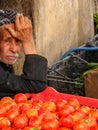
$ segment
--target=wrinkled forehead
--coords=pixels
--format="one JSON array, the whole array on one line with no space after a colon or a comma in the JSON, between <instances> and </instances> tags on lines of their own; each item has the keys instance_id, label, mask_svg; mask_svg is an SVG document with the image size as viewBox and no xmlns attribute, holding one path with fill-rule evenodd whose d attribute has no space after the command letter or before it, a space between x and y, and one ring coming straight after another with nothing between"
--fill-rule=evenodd
<instances>
[{"instance_id":1,"label":"wrinkled forehead","mask_svg":"<svg viewBox=\"0 0 98 130\"><path fill-rule=\"evenodd\" d=\"M15 22L15 18L17 14L22 14L17 11L13 11L7 10L3 11L5 10L0 10L0 27L6 24L16 23Z\"/></svg>"},{"instance_id":2,"label":"wrinkled forehead","mask_svg":"<svg viewBox=\"0 0 98 130\"><path fill-rule=\"evenodd\" d=\"M13 24L6 24L1 27L0 28L0 43L4 38L9 37L11 37L10 33L4 28L6 27L10 28L15 29L15 25Z\"/></svg>"}]
</instances>

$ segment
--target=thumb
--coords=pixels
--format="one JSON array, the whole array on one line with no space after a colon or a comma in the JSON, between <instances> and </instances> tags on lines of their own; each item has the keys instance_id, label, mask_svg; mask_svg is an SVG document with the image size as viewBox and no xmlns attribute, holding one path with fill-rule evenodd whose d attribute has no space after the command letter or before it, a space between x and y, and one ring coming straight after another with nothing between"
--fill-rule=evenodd
<instances>
[{"instance_id":1,"label":"thumb","mask_svg":"<svg viewBox=\"0 0 98 130\"><path fill-rule=\"evenodd\" d=\"M16 36L16 31L14 29L5 27L5 31L6 29L10 34L11 36L12 34L12 37L16 38L17 34Z\"/></svg>"}]
</instances>

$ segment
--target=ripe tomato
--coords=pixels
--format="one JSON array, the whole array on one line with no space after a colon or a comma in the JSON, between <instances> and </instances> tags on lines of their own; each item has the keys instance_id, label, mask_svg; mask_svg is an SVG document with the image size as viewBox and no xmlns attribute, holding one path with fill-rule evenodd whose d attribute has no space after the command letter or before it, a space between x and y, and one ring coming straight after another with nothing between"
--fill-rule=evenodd
<instances>
[{"instance_id":1,"label":"ripe tomato","mask_svg":"<svg viewBox=\"0 0 98 130\"><path fill-rule=\"evenodd\" d=\"M71 128L72 128L73 124L74 124L74 120L72 116L73 115L69 115L67 116L62 116L59 121L60 121L60 125L64 127Z\"/></svg>"},{"instance_id":2,"label":"ripe tomato","mask_svg":"<svg viewBox=\"0 0 98 130\"><path fill-rule=\"evenodd\" d=\"M8 118L4 117L0 117L0 129L6 127L7 126L11 126L11 123Z\"/></svg>"},{"instance_id":3,"label":"ripe tomato","mask_svg":"<svg viewBox=\"0 0 98 130\"><path fill-rule=\"evenodd\" d=\"M97 125L93 125L95 126L90 127L90 130L98 130L98 123Z\"/></svg>"},{"instance_id":4,"label":"ripe tomato","mask_svg":"<svg viewBox=\"0 0 98 130\"><path fill-rule=\"evenodd\" d=\"M29 127L26 127L22 130L38 130L36 128L28 126Z\"/></svg>"},{"instance_id":5,"label":"ripe tomato","mask_svg":"<svg viewBox=\"0 0 98 130\"><path fill-rule=\"evenodd\" d=\"M14 100L16 103L26 102L27 100L27 99L26 95L22 93L19 93L15 95Z\"/></svg>"},{"instance_id":6,"label":"ripe tomato","mask_svg":"<svg viewBox=\"0 0 98 130\"><path fill-rule=\"evenodd\" d=\"M14 102L7 102L2 105L5 107L6 111L7 111L13 106L17 104Z\"/></svg>"},{"instance_id":7,"label":"ripe tomato","mask_svg":"<svg viewBox=\"0 0 98 130\"><path fill-rule=\"evenodd\" d=\"M24 111L24 112L27 116L29 118L33 116L38 116L38 111L36 109L30 108L29 109Z\"/></svg>"},{"instance_id":8,"label":"ripe tomato","mask_svg":"<svg viewBox=\"0 0 98 130\"><path fill-rule=\"evenodd\" d=\"M20 112L22 113L31 108L31 106L30 105L26 103L22 103L20 106ZM19 105L19 104L18 103L18 105Z\"/></svg>"},{"instance_id":9,"label":"ripe tomato","mask_svg":"<svg viewBox=\"0 0 98 130\"><path fill-rule=\"evenodd\" d=\"M92 127L98 124L97 123L97 122L95 118L91 118L87 117L78 121L74 124L74 129L72 130L82 130L82 129L86 130L90 130L90 127Z\"/></svg>"},{"instance_id":10,"label":"ripe tomato","mask_svg":"<svg viewBox=\"0 0 98 130\"><path fill-rule=\"evenodd\" d=\"M7 102L12 102L13 100L11 97L7 96L6 96L2 98L1 97L0 104L3 104Z\"/></svg>"},{"instance_id":11,"label":"ripe tomato","mask_svg":"<svg viewBox=\"0 0 98 130\"><path fill-rule=\"evenodd\" d=\"M85 122L85 119L87 123L88 122L89 127L91 127L97 125L97 122L95 118L93 117L88 117L84 119Z\"/></svg>"},{"instance_id":12,"label":"ripe tomato","mask_svg":"<svg viewBox=\"0 0 98 130\"><path fill-rule=\"evenodd\" d=\"M85 123L80 123L78 122L74 124L73 129L74 130L90 130L90 127Z\"/></svg>"},{"instance_id":13,"label":"ripe tomato","mask_svg":"<svg viewBox=\"0 0 98 130\"><path fill-rule=\"evenodd\" d=\"M72 130L69 128L63 127L59 127L58 130Z\"/></svg>"},{"instance_id":14,"label":"ripe tomato","mask_svg":"<svg viewBox=\"0 0 98 130\"><path fill-rule=\"evenodd\" d=\"M45 111L47 112L43 113L43 115L39 115L43 117L41 118L45 121L58 119L57 113L48 111L49 112Z\"/></svg>"},{"instance_id":15,"label":"ripe tomato","mask_svg":"<svg viewBox=\"0 0 98 130\"><path fill-rule=\"evenodd\" d=\"M21 128L21 129L27 126L28 126L28 119L26 115L22 114L21 114L17 116L16 116L13 121L13 126L17 128Z\"/></svg>"},{"instance_id":16,"label":"ripe tomato","mask_svg":"<svg viewBox=\"0 0 98 130\"><path fill-rule=\"evenodd\" d=\"M58 130L58 129L60 125L58 120L56 119L54 120L42 121L41 124L42 130Z\"/></svg>"},{"instance_id":17,"label":"ripe tomato","mask_svg":"<svg viewBox=\"0 0 98 130\"><path fill-rule=\"evenodd\" d=\"M76 110L76 111L72 113L73 118L75 122L86 117L86 113L80 109Z\"/></svg>"},{"instance_id":18,"label":"ripe tomato","mask_svg":"<svg viewBox=\"0 0 98 130\"><path fill-rule=\"evenodd\" d=\"M59 99L61 100L57 100L55 104L56 104L56 109L58 110L62 110L62 109L65 105L66 103L67 105L67 101L63 99Z\"/></svg>"},{"instance_id":19,"label":"ripe tomato","mask_svg":"<svg viewBox=\"0 0 98 130\"><path fill-rule=\"evenodd\" d=\"M41 106L41 110L43 111L48 110L52 112L55 112L56 110L56 104L52 101L45 101L47 102L43 102Z\"/></svg>"},{"instance_id":20,"label":"ripe tomato","mask_svg":"<svg viewBox=\"0 0 98 130\"><path fill-rule=\"evenodd\" d=\"M15 129L14 127L13 130L24 130L20 128Z\"/></svg>"},{"instance_id":21,"label":"ripe tomato","mask_svg":"<svg viewBox=\"0 0 98 130\"><path fill-rule=\"evenodd\" d=\"M58 115L61 116L66 116L74 112L75 110L73 106L67 104L61 109L63 110L58 111Z\"/></svg>"},{"instance_id":22,"label":"ripe tomato","mask_svg":"<svg viewBox=\"0 0 98 130\"><path fill-rule=\"evenodd\" d=\"M7 112L6 116L12 123L14 119L18 114L19 116L19 111L16 111L11 109Z\"/></svg>"},{"instance_id":23,"label":"ripe tomato","mask_svg":"<svg viewBox=\"0 0 98 130\"><path fill-rule=\"evenodd\" d=\"M91 109L89 113L89 117L94 117L98 122L98 109Z\"/></svg>"},{"instance_id":24,"label":"ripe tomato","mask_svg":"<svg viewBox=\"0 0 98 130\"><path fill-rule=\"evenodd\" d=\"M4 106L0 106L0 116L5 116L6 112L6 108Z\"/></svg>"},{"instance_id":25,"label":"ripe tomato","mask_svg":"<svg viewBox=\"0 0 98 130\"><path fill-rule=\"evenodd\" d=\"M41 127L41 123L42 119L39 117L34 117L32 116L29 121L29 126L33 127L37 129L39 129Z\"/></svg>"},{"instance_id":26,"label":"ripe tomato","mask_svg":"<svg viewBox=\"0 0 98 130\"><path fill-rule=\"evenodd\" d=\"M91 109L90 107L86 106L81 106L79 109L85 113L87 115L88 115Z\"/></svg>"},{"instance_id":27,"label":"ripe tomato","mask_svg":"<svg viewBox=\"0 0 98 130\"><path fill-rule=\"evenodd\" d=\"M13 128L9 126L6 126L1 129L3 130L15 130Z\"/></svg>"},{"instance_id":28,"label":"ripe tomato","mask_svg":"<svg viewBox=\"0 0 98 130\"><path fill-rule=\"evenodd\" d=\"M68 102L69 105L73 106L76 111L80 106L80 105L79 101L75 98L71 98Z\"/></svg>"},{"instance_id":29,"label":"ripe tomato","mask_svg":"<svg viewBox=\"0 0 98 130\"><path fill-rule=\"evenodd\" d=\"M9 110L10 112L11 110L14 111L12 110L20 112L20 108L19 105L15 104L16 105L12 105Z\"/></svg>"},{"instance_id":30,"label":"ripe tomato","mask_svg":"<svg viewBox=\"0 0 98 130\"><path fill-rule=\"evenodd\" d=\"M33 100L33 97L31 100L32 104L32 108L39 110L40 110L41 106L42 106L43 101L38 99L39 100L35 99L37 100Z\"/></svg>"}]
</instances>

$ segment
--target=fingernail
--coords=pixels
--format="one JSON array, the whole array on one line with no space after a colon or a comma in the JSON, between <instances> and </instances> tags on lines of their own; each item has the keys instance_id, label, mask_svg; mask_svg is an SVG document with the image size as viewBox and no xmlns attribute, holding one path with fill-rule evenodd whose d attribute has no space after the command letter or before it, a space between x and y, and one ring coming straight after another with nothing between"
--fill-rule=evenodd
<instances>
[{"instance_id":1,"label":"fingernail","mask_svg":"<svg viewBox=\"0 0 98 130\"><path fill-rule=\"evenodd\" d=\"M17 13L18 16L23 16L23 14L21 13Z\"/></svg>"}]
</instances>

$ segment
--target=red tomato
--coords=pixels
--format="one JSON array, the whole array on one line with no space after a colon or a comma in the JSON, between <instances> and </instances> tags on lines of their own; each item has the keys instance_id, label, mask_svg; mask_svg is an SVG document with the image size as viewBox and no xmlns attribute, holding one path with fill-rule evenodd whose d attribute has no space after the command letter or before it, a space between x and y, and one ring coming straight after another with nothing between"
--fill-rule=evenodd
<instances>
[{"instance_id":1,"label":"red tomato","mask_svg":"<svg viewBox=\"0 0 98 130\"><path fill-rule=\"evenodd\" d=\"M21 129L27 126L28 126L28 119L26 115L22 114L21 114L17 116L16 116L13 121L13 126L17 128L21 128Z\"/></svg>"},{"instance_id":2,"label":"red tomato","mask_svg":"<svg viewBox=\"0 0 98 130\"><path fill-rule=\"evenodd\" d=\"M65 105L66 103L67 105L67 101L63 99L59 99L61 100L57 100L56 103L56 108L57 110L61 110Z\"/></svg>"},{"instance_id":3,"label":"red tomato","mask_svg":"<svg viewBox=\"0 0 98 130\"><path fill-rule=\"evenodd\" d=\"M75 110L73 106L67 104L61 109L63 110L58 111L58 115L61 116L66 116L74 112Z\"/></svg>"},{"instance_id":4,"label":"red tomato","mask_svg":"<svg viewBox=\"0 0 98 130\"><path fill-rule=\"evenodd\" d=\"M33 116L38 116L38 111L36 109L30 108L27 110L23 112L27 115L28 119L29 118Z\"/></svg>"},{"instance_id":5,"label":"red tomato","mask_svg":"<svg viewBox=\"0 0 98 130\"><path fill-rule=\"evenodd\" d=\"M32 127L28 127L30 126L26 127L22 130L38 130L36 128Z\"/></svg>"},{"instance_id":6,"label":"red tomato","mask_svg":"<svg viewBox=\"0 0 98 130\"><path fill-rule=\"evenodd\" d=\"M47 112L42 114L44 115L39 115L43 117L41 118L45 121L58 119L58 118L57 114L53 112L51 112L47 111L49 112L45 111Z\"/></svg>"},{"instance_id":7,"label":"red tomato","mask_svg":"<svg viewBox=\"0 0 98 130\"><path fill-rule=\"evenodd\" d=\"M16 129L15 127L13 130L24 130L20 128L18 128Z\"/></svg>"},{"instance_id":8,"label":"red tomato","mask_svg":"<svg viewBox=\"0 0 98 130\"><path fill-rule=\"evenodd\" d=\"M90 127L88 125L81 123L77 123L73 126L73 130L90 130Z\"/></svg>"},{"instance_id":9,"label":"red tomato","mask_svg":"<svg viewBox=\"0 0 98 130\"><path fill-rule=\"evenodd\" d=\"M22 103L24 104L21 104L20 109L21 113L22 113L31 108L32 107L28 104L26 103Z\"/></svg>"},{"instance_id":10,"label":"red tomato","mask_svg":"<svg viewBox=\"0 0 98 130\"><path fill-rule=\"evenodd\" d=\"M80 109L76 110L76 111L72 113L73 118L75 122L79 120L84 118L85 116L86 118L86 113Z\"/></svg>"},{"instance_id":11,"label":"red tomato","mask_svg":"<svg viewBox=\"0 0 98 130\"><path fill-rule=\"evenodd\" d=\"M0 104L3 104L7 102L12 102L13 100L11 97L7 96L3 97L0 101Z\"/></svg>"},{"instance_id":12,"label":"red tomato","mask_svg":"<svg viewBox=\"0 0 98 130\"><path fill-rule=\"evenodd\" d=\"M86 123L87 121L90 128L91 127L97 125L97 122L95 118L91 117L87 117L86 119ZM85 119L84 120L85 122Z\"/></svg>"},{"instance_id":13,"label":"red tomato","mask_svg":"<svg viewBox=\"0 0 98 130\"><path fill-rule=\"evenodd\" d=\"M75 98L71 98L68 102L69 105L73 106L76 111L80 106L80 105L79 101Z\"/></svg>"},{"instance_id":14,"label":"red tomato","mask_svg":"<svg viewBox=\"0 0 98 130\"><path fill-rule=\"evenodd\" d=\"M90 130L98 130L98 123L97 125L90 127Z\"/></svg>"},{"instance_id":15,"label":"red tomato","mask_svg":"<svg viewBox=\"0 0 98 130\"><path fill-rule=\"evenodd\" d=\"M69 128L63 127L59 127L61 128L58 128L58 130L72 130Z\"/></svg>"},{"instance_id":16,"label":"red tomato","mask_svg":"<svg viewBox=\"0 0 98 130\"><path fill-rule=\"evenodd\" d=\"M41 110L44 111L48 110L52 112L55 112L56 110L56 104L52 101L45 101L47 102L43 102L41 106Z\"/></svg>"},{"instance_id":17,"label":"red tomato","mask_svg":"<svg viewBox=\"0 0 98 130\"><path fill-rule=\"evenodd\" d=\"M14 100L16 103L26 102L27 100L27 99L26 95L22 93L19 93L15 95Z\"/></svg>"},{"instance_id":18,"label":"red tomato","mask_svg":"<svg viewBox=\"0 0 98 130\"><path fill-rule=\"evenodd\" d=\"M22 105L26 103L24 102L18 102L20 103L16 103L19 107L21 112L21 107L24 106Z\"/></svg>"},{"instance_id":19,"label":"red tomato","mask_svg":"<svg viewBox=\"0 0 98 130\"><path fill-rule=\"evenodd\" d=\"M19 112L14 110L12 110L10 109L7 113L6 115L8 119L9 119L12 123L14 119L18 114L19 116Z\"/></svg>"},{"instance_id":20,"label":"red tomato","mask_svg":"<svg viewBox=\"0 0 98 130\"><path fill-rule=\"evenodd\" d=\"M20 112L20 108L19 105L15 104L17 105L12 105L9 110L10 112L11 110L14 111L12 110Z\"/></svg>"},{"instance_id":21,"label":"red tomato","mask_svg":"<svg viewBox=\"0 0 98 130\"><path fill-rule=\"evenodd\" d=\"M74 124L73 130L82 130L82 129L86 130L90 130L90 127L97 125L96 119L94 118L87 118L89 117L82 119L78 121Z\"/></svg>"},{"instance_id":22,"label":"red tomato","mask_svg":"<svg viewBox=\"0 0 98 130\"><path fill-rule=\"evenodd\" d=\"M29 121L29 126L39 129L41 126L41 121L42 121L40 117L34 117L32 116Z\"/></svg>"},{"instance_id":23,"label":"red tomato","mask_svg":"<svg viewBox=\"0 0 98 130\"><path fill-rule=\"evenodd\" d=\"M59 121L60 121L60 125L64 127L71 128L72 128L72 127L74 123L74 121L72 115L67 115L69 116L62 116Z\"/></svg>"},{"instance_id":24,"label":"red tomato","mask_svg":"<svg viewBox=\"0 0 98 130\"><path fill-rule=\"evenodd\" d=\"M34 101L32 97L31 101L32 99L31 103L32 101L32 108L39 110L40 110L41 107L43 102L41 102L43 101L38 99L37 101L37 99L35 100Z\"/></svg>"},{"instance_id":25,"label":"red tomato","mask_svg":"<svg viewBox=\"0 0 98 130\"><path fill-rule=\"evenodd\" d=\"M18 129L12 129L15 130L24 130L20 128L16 128Z\"/></svg>"},{"instance_id":26,"label":"red tomato","mask_svg":"<svg viewBox=\"0 0 98 130\"><path fill-rule=\"evenodd\" d=\"M13 105L17 105L16 104L15 102L7 102L2 105L5 107L6 111L8 111Z\"/></svg>"},{"instance_id":27,"label":"red tomato","mask_svg":"<svg viewBox=\"0 0 98 130\"><path fill-rule=\"evenodd\" d=\"M0 117L0 128L4 128L6 126L11 126L11 123L8 118L4 117Z\"/></svg>"},{"instance_id":28,"label":"red tomato","mask_svg":"<svg viewBox=\"0 0 98 130\"><path fill-rule=\"evenodd\" d=\"M60 125L58 120L56 119L54 120L42 121L41 124L42 130L58 130L58 129Z\"/></svg>"},{"instance_id":29,"label":"red tomato","mask_svg":"<svg viewBox=\"0 0 98 130\"><path fill-rule=\"evenodd\" d=\"M0 108L0 116L5 116L6 112L6 108L5 107L1 105Z\"/></svg>"},{"instance_id":30,"label":"red tomato","mask_svg":"<svg viewBox=\"0 0 98 130\"><path fill-rule=\"evenodd\" d=\"M94 117L98 122L98 109L91 109L89 113L89 117Z\"/></svg>"},{"instance_id":31,"label":"red tomato","mask_svg":"<svg viewBox=\"0 0 98 130\"><path fill-rule=\"evenodd\" d=\"M3 130L13 130L15 129L9 126L6 126L1 129Z\"/></svg>"},{"instance_id":32,"label":"red tomato","mask_svg":"<svg viewBox=\"0 0 98 130\"><path fill-rule=\"evenodd\" d=\"M79 108L82 112L83 111L87 116L89 112L90 112L91 108L87 106L82 106Z\"/></svg>"}]
</instances>

